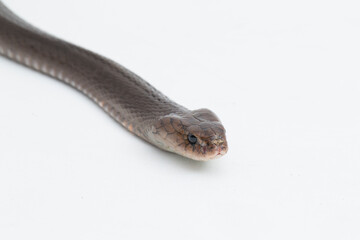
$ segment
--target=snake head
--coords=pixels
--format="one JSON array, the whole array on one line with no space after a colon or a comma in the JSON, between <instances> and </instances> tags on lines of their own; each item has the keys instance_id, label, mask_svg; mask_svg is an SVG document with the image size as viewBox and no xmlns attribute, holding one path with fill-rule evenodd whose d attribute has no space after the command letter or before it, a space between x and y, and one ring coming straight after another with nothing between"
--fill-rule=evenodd
<instances>
[{"instance_id":1,"label":"snake head","mask_svg":"<svg viewBox=\"0 0 360 240\"><path fill-rule=\"evenodd\" d=\"M222 156L227 152L228 148L225 134L225 130L219 119L214 113L207 109L199 109L183 114L170 114L159 119L154 125L152 135L157 145L162 149L179 154L188 158L201 161L205 161Z\"/></svg>"}]
</instances>

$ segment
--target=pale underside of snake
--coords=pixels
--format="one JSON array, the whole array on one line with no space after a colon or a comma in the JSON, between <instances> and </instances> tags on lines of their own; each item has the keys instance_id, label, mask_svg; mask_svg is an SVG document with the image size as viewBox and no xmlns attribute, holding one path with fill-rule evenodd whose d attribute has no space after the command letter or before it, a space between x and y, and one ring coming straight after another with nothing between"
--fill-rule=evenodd
<instances>
[{"instance_id":1,"label":"pale underside of snake","mask_svg":"<svg viewBox=\"0 0 360 240\"><path fill-rule=\"evenodd\" d=\"M104 57L50 35L29 24L17 16L0 2L0 54L10 59L35 70L64 82L80 91L96 103L114 119L131 132L148 142L164 150L176 153L191 159L204 161L224 155L228 149L225 134L225 130L218 117L211 110L203 109L191 111L171 100L138 76L120 65Z\"/></svg>"}]
</instances>

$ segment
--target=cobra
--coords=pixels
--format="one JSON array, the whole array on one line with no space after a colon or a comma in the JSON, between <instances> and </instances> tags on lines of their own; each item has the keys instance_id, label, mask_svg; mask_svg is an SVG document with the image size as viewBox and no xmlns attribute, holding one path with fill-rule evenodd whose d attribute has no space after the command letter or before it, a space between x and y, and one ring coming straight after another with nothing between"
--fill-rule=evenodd
<instances>
[{"instance_id":1,"label":"cobra","mask_svg":"<svg viewBox=\"0 0 360 240\"><path fill-rule=\"evenodd\" d=\"M50 35L29 24L17 16L0 1L0 54L10 59L44 74L57 79L75 88L90 98L114 119L131 132L158 148L168 151L196 160L204 161L224 155L228 149L224 128L219 119L212 111L205 109L191 111L171 100L140 77L117 63L104 57Z\"/></svg>"}]
</instances>

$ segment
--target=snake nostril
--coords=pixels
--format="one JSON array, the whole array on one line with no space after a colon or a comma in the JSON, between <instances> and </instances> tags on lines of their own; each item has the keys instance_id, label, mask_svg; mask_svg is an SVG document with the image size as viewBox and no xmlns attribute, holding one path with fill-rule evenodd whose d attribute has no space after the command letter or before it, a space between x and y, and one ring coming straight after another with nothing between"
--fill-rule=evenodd
<instances>
[{"instance_id":1,"label":"snake nostril","mask_svg":"<svg viewBox=\"0 0 360 240\"><path fill-rule=\"evenodd\" d=\"M217 146L219 146L223 145L224 141L222 138L218 138L214 140L213 139L212 143Z\"/></svg>"}]
</instances>

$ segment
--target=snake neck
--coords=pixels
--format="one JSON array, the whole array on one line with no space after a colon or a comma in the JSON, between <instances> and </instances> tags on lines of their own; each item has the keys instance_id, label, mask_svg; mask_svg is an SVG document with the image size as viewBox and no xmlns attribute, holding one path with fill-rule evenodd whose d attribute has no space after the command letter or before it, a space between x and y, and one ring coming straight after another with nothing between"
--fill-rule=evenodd
<instances>
[{"instance_id":1,"label":"snake neck","mask_svg":"<svg viewBox=\"0 0 360 240\"><path fill-rule=\"evenodd\" d=\"M9 10L0 2L0 54L25 66L54 78L76 89L87 96L99 106L114 119L130 131L147 141L156 144L151 134L152 128L157 121L162 117L170 113L182 113L188 110L172 101L140 77L129 70L113 61L87 50L52 36L32 26L18 17Z\"/></svg>"}]
</instances>

